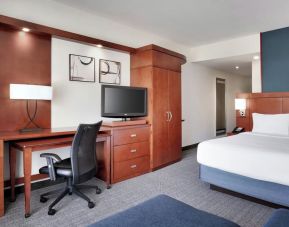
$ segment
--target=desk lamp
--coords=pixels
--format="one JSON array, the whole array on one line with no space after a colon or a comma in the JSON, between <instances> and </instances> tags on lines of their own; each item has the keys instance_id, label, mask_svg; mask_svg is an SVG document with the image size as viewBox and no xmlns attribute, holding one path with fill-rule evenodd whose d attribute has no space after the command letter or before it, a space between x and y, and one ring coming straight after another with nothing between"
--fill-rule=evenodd
<instances>
[{"instance_id":1,"label":"desk lamp","mask_svg":"<svg viewBox=\"0 0 289 227\"><path fill-rule=\"evenodd\" d=\"M50 86L35 85L23 84L10 84L10 99L22 100L26 100L26 110L29 121L20 132L30 132L42 130L34 121L35 118L37 113L37 100L52 100L52 87ZM32 115L30 113L29 102L33 102L31 101L35 101L34 107L34 111ZM29 127L29 126L33 126L34 127Z\"/></svg>"}]
</instances>

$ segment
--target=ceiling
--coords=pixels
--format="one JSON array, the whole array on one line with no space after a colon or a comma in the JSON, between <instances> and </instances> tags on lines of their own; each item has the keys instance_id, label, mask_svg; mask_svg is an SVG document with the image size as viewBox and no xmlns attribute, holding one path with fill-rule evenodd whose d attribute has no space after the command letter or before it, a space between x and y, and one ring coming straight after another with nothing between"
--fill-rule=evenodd
<instances>
[{"instance_id":1,"label":"ceiling","mask_svg":"<svg viewBox=\"0 0 289 227\"><path fill-rule=\"evenodd\" d=\"M190 46L195 46L248 35L289 26L289 0L276 0L272 1L266 0L187 0L106 0L53 0L56 1L112 20L156 34L178 43Z\"/></svg>"},{"instance_id":2,"label":"ceiling","mask_svg":"<svg viewBox=\"0 0 289 227\"><path fill-rule=\"evenodd\" d=\"M251 54L239 56L230 57L226 58L210 60L206 61L198 62L198 63L203 65L220 71L225 72L229 74L245 76L251 76L252 74L252 66L253 56L259 56L258 52L255 54ZM238 70L234 67L239 66Z\"/></svg>"}]
</instances>

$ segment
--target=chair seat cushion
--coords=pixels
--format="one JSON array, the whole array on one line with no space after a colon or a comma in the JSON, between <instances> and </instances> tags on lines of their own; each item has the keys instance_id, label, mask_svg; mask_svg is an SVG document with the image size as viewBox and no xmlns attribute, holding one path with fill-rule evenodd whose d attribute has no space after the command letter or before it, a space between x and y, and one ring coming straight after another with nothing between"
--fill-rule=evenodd
<instances>
[{"instance_id":1,"label":"chair seat cushion","mask_svg":"<svg viewBox=\"0 0 289 227\"><path fill-rule=\"evenodd\" d=\"M64 159L59 162L56 162L54 165L56 174L59 176L70 177L72 176L71 162L70 158L66 158L68 159ZM49 174L48 166L45 166L41 168L39 170L40 175L41 174Z\"/></svg>"},{"instance_id":2,"label":"chair seat cushion","mask_svg":"<svg viewBox=\"0 0 289 227\"><path fill-rule=\"evenodd\" d=\"M71 169L71 159L69 158L65 159L64 159L59 162L57 162L54 164L55 168L67 169Z\"/></svg>"},{"instance_id":3,"label":"chair seat cushion","mask_svg":"<svg viewBox=\"0 0 289 227\"><path fill-rule=\"evenodd\" d=\"M89 226L92 227L111 227L115 226L120 227L166 227L170 226L179 227L236 227L240 226L230 221L212 214L196 209L184 203L165 195L160 195L142 203L136 206L114 215L104 219Z\"/></svg>"},{"instance_id":4,"label":"chair seat cushion","mask_svg":"<svg viewBox=\"0 0 289 227\"><path fill-rule=\"evenodd\" d=\"M285 209L278 209L274 211L272 215L264 226L265 227L288 227L289 225L289 210Z\"/></svg>"}]
</instances>

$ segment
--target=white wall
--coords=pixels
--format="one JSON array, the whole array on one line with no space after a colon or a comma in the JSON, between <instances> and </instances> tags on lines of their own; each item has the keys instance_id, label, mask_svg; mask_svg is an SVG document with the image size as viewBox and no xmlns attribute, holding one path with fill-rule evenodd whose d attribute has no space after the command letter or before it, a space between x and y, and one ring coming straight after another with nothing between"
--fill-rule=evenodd
<instances>
[{"instance_id":1,"label":"white wall","mask_svg":"<svg viewBox=\"0 0 289 227\"><path fill-rule=\"evenodd\" d=\"M52 84L54 94L51 107L52 121L52 127L63 127L76 126L80 123L89 123L98 121L100 119L101 111L100 105L101 99L101 85L99 82L99 77L98 73L99 69L99 59L105 59L121 62L121 85L130 86L130 55L126 53L118 52L79 43L56 38L52 38ZM96 83L85 82L69 81L69 54L76 54L95 58Z\"/></svg>"},{"instance_id":2,"label":"white wall","mask_svg":"<svg viewBox=\"0 0 289 227\"><path fill-rule=\"evenodd\" d=\"M260 51L260 35L258 34L248 36L240 37L234 39L226 40L219 42L213 43L192 48L188 58L189 61L194 62L210 60L214 59L231 57L235 56L239 56L248 54L259 53Z\"/></svg>"},{"instance_id":3,"label":"white wall","mask_svg":"<svg viewBox=\"0 0 289 227\"><path fill-rule=\"evenodd\" d=\"M262 92L262 88L261 73L261 65L260 60L253 60L252 63L252 92L257 93Z\"/></svg>"},{"instance_id":4,"label":"white wall","mask_svg":"<svg viewBox=\"0 0 289 227\"><path fill-rule=\"evenodd\" d=\"M231 131L235 126L235 115L234 104L235 94L239 92L251 92L251 77L247 77L235 75L230 75L201 65L197 63L188 63L182 66L182 117L185 121L182 128L182 146L186 146L200 142L205 140L214 138L216 135L216 77L226 79L226 121L227 131Z\"/></svg>"}]
</instances>

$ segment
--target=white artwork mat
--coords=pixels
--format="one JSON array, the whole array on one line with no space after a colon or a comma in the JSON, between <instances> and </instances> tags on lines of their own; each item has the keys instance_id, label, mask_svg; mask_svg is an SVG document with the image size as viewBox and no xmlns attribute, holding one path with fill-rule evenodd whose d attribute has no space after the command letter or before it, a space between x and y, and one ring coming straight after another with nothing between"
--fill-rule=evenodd
<instances>
[{"instance_id":1,"label":"white artwork mat","mask_svg":"<svg viewBox=\"0 0 289 227\"><path fill-rule=\"evenodd\" d=\"M78 55L70 54L69 56L70 68L70 72L69 77L70 81L74 81L91 82L95 82L95 60L93 57L89 57Z\"/></svg>"},{"instance_id":2,"label":"white artwork mat","mask_svg":"<svg viewBox=\"0 0 289 227\"><path fill-rule=\"evenodd\" d=\"M108 60L100 59L99 64L99 81L100 83L115 84L120 84L121 82L121 66L120 62L117 62Z\"/></svg>"}]
</instances>

